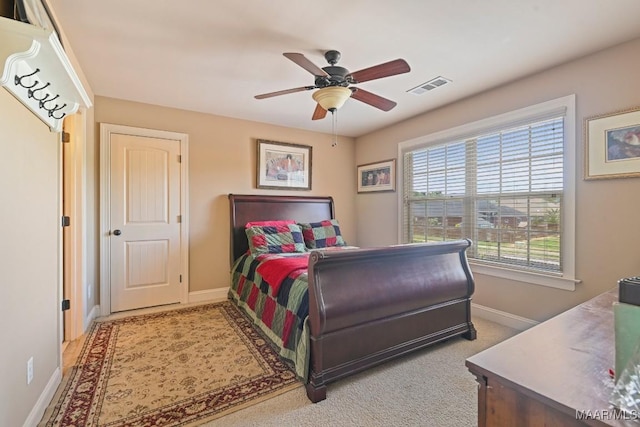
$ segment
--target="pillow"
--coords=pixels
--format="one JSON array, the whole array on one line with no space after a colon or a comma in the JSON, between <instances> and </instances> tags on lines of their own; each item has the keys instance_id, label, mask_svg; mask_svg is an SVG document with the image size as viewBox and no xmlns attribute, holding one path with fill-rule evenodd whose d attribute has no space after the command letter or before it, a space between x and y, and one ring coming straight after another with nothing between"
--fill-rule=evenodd
<instances>
[{"instance_id":1,"label":"pillow","mask_svg":"<svg viewBox=\"0 0 640 427\"><path fill-rule=\"evenodd\" d=\"M314 249L338 246L346 246L346 243L341 235L339 224L337 220L332 219L311 223L302 223L298 224L301 228L305 243L307 248Z\"/></svg>"},{"instance_id":2,"label":"pillow","mask_svg":"<svg viewBox=\"0 0 640 427\"><path fill-rule=\"evenodd\" d=\"M306 249L301 228L295 224L277 224L273 225L251 226L245 230L248 239L249 247L251 254L255 256L268 253L283 253L306 252Z\"/></svg>"}]
</instances>

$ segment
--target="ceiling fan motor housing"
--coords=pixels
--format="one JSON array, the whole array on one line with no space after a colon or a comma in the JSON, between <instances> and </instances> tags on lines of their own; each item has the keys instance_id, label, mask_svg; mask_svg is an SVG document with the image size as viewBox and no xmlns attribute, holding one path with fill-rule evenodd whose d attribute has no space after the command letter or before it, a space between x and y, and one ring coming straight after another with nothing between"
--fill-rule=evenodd
<instances>
[{"instance_id":1,"label":"ceiling fan motor housing","mask_svg":"<svg viewBox=\"0 0 640 427\"><path fill-rule=\"evenodd\" d=\"M319 88L330 86L348 86L350 83L347 77L350 73L346 68L338 66L329 66L321 68L329 75L327 76L316 76L315 83Z\"/></svg>"}]
</instances>

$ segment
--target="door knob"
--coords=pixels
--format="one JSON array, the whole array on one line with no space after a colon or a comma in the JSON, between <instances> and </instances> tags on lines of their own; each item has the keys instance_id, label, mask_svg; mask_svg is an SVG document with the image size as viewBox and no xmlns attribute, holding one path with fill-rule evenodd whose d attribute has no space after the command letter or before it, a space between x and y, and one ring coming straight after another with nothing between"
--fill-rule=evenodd
<instances>
[{"instance_id":1,"label":"door knob","mask_svg":"<svg viewBox=\"0 0 640 427\"><path fill-rule=\"evenodd\" d=\"M113 231L113 233L116 237L117 236L121 235L121 230L117 229Z\"/></svg>"}]
</instances>

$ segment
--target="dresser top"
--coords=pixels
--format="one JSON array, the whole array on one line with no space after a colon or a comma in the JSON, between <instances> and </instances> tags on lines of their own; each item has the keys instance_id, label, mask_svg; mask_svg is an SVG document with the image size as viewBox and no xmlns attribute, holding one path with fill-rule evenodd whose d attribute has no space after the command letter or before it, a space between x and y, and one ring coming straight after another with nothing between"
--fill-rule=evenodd
<instances>
[{"instance_id":1,"label":"dresser top","mask_svg":"<svg viewBox=\"0 0 640 427\"><path fill-rule=\"evenodd\" d=\"M466 363L471 372L489 377L498 377L501 382L518 391L572 416L578 411L611 411L610 398L615 384L608 371L615 366L615 341L613 303L618 301L617 287L592 299L469 358ZM606 425L626 425L624 421L603 421Z\"/></svg>"}]
</instances>

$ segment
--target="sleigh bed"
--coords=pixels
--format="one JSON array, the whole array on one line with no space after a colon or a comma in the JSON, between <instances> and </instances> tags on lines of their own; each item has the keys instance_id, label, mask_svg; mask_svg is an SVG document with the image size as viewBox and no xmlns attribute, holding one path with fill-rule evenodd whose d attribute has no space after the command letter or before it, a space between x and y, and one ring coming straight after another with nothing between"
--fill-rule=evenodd
<instances>
[{"instance_id":1,"label":"sleigh bed","mask_svg":"<svg viewBox=\"0 0 640 427\"><path fill-rule=\"evenodd\" d=\"M457 336L472 340L477 336L471 320L470 305L474 284L465 253L471 242L467 240L437 243L401 245L375 248L355 248L347 246L332 246L322 249L304 249L294 253L252 255L245 225L254 222L292 220L299 224L335 224L339 235L339 227L336 221L333 199L329 197L230 195L232 283L228 295L252 320L255 324L278 348L281 356L292 362L298 375L306 384L307 396L313 403L326 399L326 384L418 349ZM278 270L260 264L268 262L276 265L272 258L283 258L289 266L281 283L275 286L268 282Z\"/></svg>"}]
</instances>

